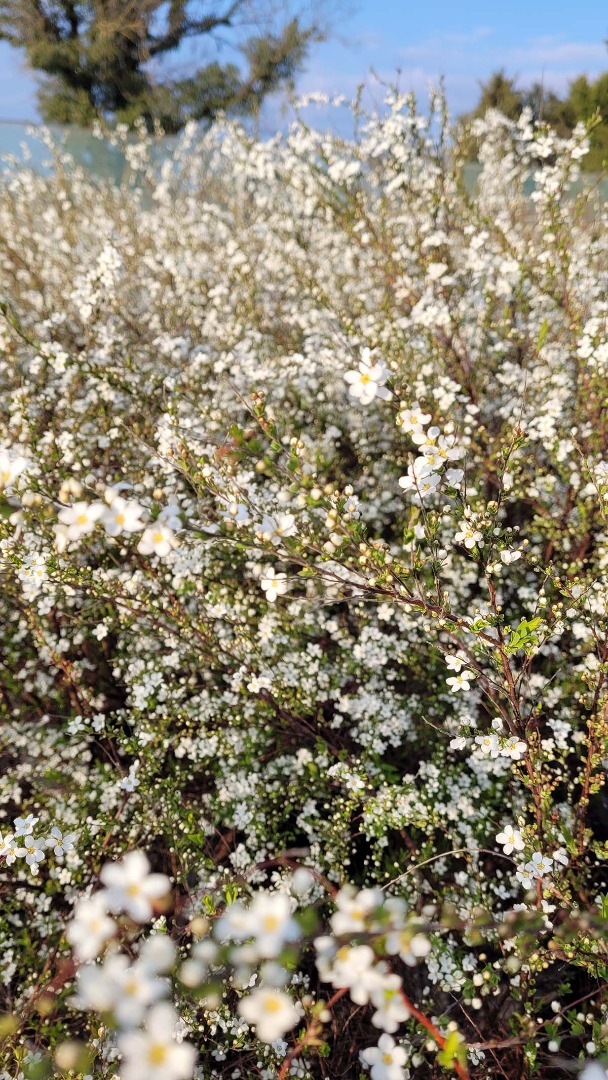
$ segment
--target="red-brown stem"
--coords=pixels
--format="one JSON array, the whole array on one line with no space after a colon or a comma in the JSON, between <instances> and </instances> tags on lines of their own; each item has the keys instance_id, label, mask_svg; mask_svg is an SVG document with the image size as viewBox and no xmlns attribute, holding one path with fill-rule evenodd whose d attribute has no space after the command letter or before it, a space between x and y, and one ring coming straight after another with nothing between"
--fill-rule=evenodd
<instances>
[{"instance_id":1,"label":"red-brown stem","mask_svg":"<svg viewBox=\"0 0 608 1080\"><path fill-rule=\"evenodd\" d=\"M411 1015L426 1029L441 1049L444 1049L447 1041L431 1020L414 1005L402 989L400 994L403 1001ZM457 1075L463 1080L470 1080L469 1072L466 1067L462 1066L459 1062L454 1061L452 1066Z\"/></svg>"},{"instance_id":2,"label":"red-brown stem","mask_svg":"<svg viewBox=\"0 0 608 1080\"><path fill-rule=\"evenodd\" d=\"M308 1043L316 1034L320 1021L315 1017L311 1022L301 1040L294 1046L285 1059L280 1069L277 1080L283 1080L287 1077L290 1066L297 1055ZM326 1004L325 1008L329 1009L340 999L347 993L347 987L343 987L335 992Z\"/></svg>"}]
</instances>

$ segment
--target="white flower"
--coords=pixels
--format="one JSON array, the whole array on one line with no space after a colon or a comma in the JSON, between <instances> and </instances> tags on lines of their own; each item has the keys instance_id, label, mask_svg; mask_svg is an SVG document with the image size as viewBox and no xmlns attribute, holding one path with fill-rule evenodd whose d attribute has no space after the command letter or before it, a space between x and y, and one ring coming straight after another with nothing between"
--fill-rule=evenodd
<instances>
[{"instance_id":1,"label":"white flower","mask_svg":"<svg viewBox=\"0 0 608 1080\"><path fill-rule=\"evenodd\" d=\"M141 961L129 962L126 956L121 954L115 958L123 961L122 971L116 970L116 991L113 1012L119 1027L129 1027L138 1026L143 1020L149 1006L168 993L169 985L167 980L161 978L147 965Z\"/></svg>"},{"instance_id":2,"label":"white flower","mask_svg":"<svg viewBox=\"0 0 608 1080\"><path fill-rule=\"evenodd\" d=\"M441 433L441 429L437 426L433 425L426 432L418 428L412 432L412 440L417 446L428 445L434 445Z\"/></svg>"},{"instance_id":3,"label":"white flower","mask_svg":"<svg viewBox=\"0 0 608 1080\"><path fill-rule=\"evenodd\" d=\"M588 1062L578 1076L578 1080L608 1080L608 1072L600 1062Z\"/></svg>"},{"instance_id":4,"label":"white flower","mask_svg":"<svg viewBox=\"0 0 608 1080\"><path fill-rule=\"evenodd\" d=\"M533 888L533 876L526 868L520 867L516 872L516 878L527 891Z\"/></svg>"},{"instance_id":5,"label":"white flower","mask_svg":"<svg viewBox=\"0 0 608 1080\"><path fill-rule=\"evenodd\" d=\"M122 532L129 534L144 529L144 522L140 519L144 509L135 500L126 500L118 495L114 495L111 504L104 508L101 518L102 523L108 534L113 537L118 535Z\"/></svg>"},{"instance_id":6,"label":"white flower","mask_svg":"<svg viewBox=\"0 0 608 1080\"><path fill-rule=\"evenodd\" d=\"M175 504L171 504L163 508L156 519L156 524L160 524L165 525L174 532L180 529L182 523L180 515L181 511L179 505Z\"/></svg>"},{"instance_id":7,"label":"white flower","mask_svg":"<svg viewBox=\"0 0 608 1080\"><path fill-rule=\"evenodd\" d=\"M465 670L454 676L449 677L445 680L453 693L458 692L461 690L469 691L471 686L471 682L475 677L473 673L467 670Z\"/></svg>"},{"instance_id":8,"label":"white flower","mask_svg":"<svg viewBox=\"0 0 608 1080\"><path fill-rule=\"evenodd\" d=\"M260 526L256 530L256 534L259 538L276 546L280 545L281 541L296 534L297 529L295 515L290 513L283 513L275 516L265 515Z\"/></svg>"},{"instance_id":9,"label":"white flower","mask_svg":"<svg viewBox=\"0 0 608 1080\"><path fill-rule=\"evenodd\" d=\"M430 281L436 281L443 277L448 272L448 265L442 262L432 262L428 264L427 271L427 275Z\"/></svg>"},{"instance_id":10,"label":"white flower","mask_svg":"<svg viewBox=\"0 0 608 1080\"><path fill-rule=\"evenodd\" d=\"M429 453L416 458L412 464L411 469L414 476L419 480L429 476L437 471L441 468L442 462L433 453Z\"/></svg>"},{"instance_id":11,"label":"white flower","mask_svg":"<svg viewBox=\"0 0 608 1080\"><path fill-rule=\"evenodd\" d=\"M451 749L457 750L461 750L465 748L467 744L467 739L463 736L457 736L451 740L449 745Z\"/></svg>"},{"instance_id":12,"label":"white flower","mask_svg":"<svg viewBox=\"0 0 608 1080\"><path fill-rule=\"evenodd\" d=\"M498 757L500 753L500 745L498 737L495 733L491 733L491 734L476 736L475 741L479 750L484 756L487 755L494 759Z\"/></svg>"},{"instance_id":13,"label":"white flower","mask_svg":"<svg viewBox=\"0 0 608 1080\"><path fill-rule=\"evenodd\" d=\"M270 893L261 890L255 897L248 911L251 936L255 937L255 949L259 957L272 958L278 956L286 942L297 940L300 935L300 928L292 916L290 898L284 893Z\"/></svg>"},{"instance_id":14,"label":"white flower","mask_svg":"<svg viewBox=\"0 0 608 1080\"><path fill-rule=\"evenodd\" d=\"M364 889L355 894L351 888L345 887L338 892L334 898L337 910L331 917L330 922L333 933L337 936L361 932L365 927L369 917L375 909L383 905L384 895L380 889Z\"/></svg>"},{"instance_id":15,"label":"white flower","mask_svg":"<svg viewBox=\"0 0 608 1080\"><path fill-rule=\"evenodd\" d=\"M470 550L482 541L483 537L482 532L467 523L463 523L460 530L455 534L454 538L455 542L463 543L466 549Z\"/></svg>"},{"instance_id":16,"label":"white flower","mask_svg":"<svg viewBox=\"0 0 608 1080\"><path fill-rule=\"evenodd\" d=\"M25 854L25 849L15 843L15 838L13 833L9 833L2 837L0 833L0 857L4 857L7 865L11 865L15 862L17 858L22 858Z\"/></svg>"},{"instance_id":17,"label":"white flower","mask_svg":"<svg viewBox=\"0 0 608 1080\"><path fill-rule=\"evenodd\" d=\"M176 948L170 937L165 933L158 932L148 937L141 943L139 954L139 962L144 965L148 970L156 972L169 972L174 965L176 954ZM215 945L207 940L202 944L211 945L216 949Z\"/></svg>"},{"instance_id":18,"label":"white flower","mask_svg":"<svg viewBox=\"0 0 608 1080\"><path fill-rule=\"evenodd\" d=\"M254 674L246 685L249 692L256 694L265 689L272 690L272 680L266 676L259 676Z\"/></svg>"},{"instance_id":19,"label":"white flower","mask_svg":"<svg viewBox=\"0 0 608 1080\"><path fill-rule=\"evenodd\" d=\"M41 838L35 838L30 834L23 837L23 843L25 862L37 873L37 864L45 859L45 841Z\"/></svg>"},{"instance_id":20,"label":"white flower","mask_svg":"<svg viewBox=\"0 0 608 1080\"><path fill-rule=\"evenodd\" d=\"M125 964L129 962L123 954L117 953L107 956L102 963L84 963L78 968L76 978L76 995L72 1002L77 1008L105 1013L110 1013L115 1004L117 991L117 981L123 973Z\"/></svg>"},{"instance_id":21,"label":"white flower","mask_svg":"<svg viewBox=\"0 0 608 1080\"><path fill-rule=\"evenodd\" d=\"M101 964L86 964L79 968L77 976L77 992L76 1003L79 1007L104 1012L111 1011L119 1028L128 1028L139 1025L144 1020L148 1007L168 992L169 986L167 980L158 977L155 971L141 960L132 963L124 953L110 953Z\"/></svg>"},{"instance_id":22,"label":"white flower","mask_svg":"<svg viewBox=\"0 0 608 1080\"><path fill-rule=\"evenodd\" d=\"M521 558L521 552L518 550L509 551L511 550L504 550L500 552L500 557L503 564L509 565Z\"/></svg>"},{"instance_id":23,"label":"white flower","mask_svg":"<svg viewBox=\"0 0 608 1080\"><path fill-rule=\"evenodd\" d=\"M276 600L278 596L283 595L288 592L288 586L287 575L284 573L280 573L273 569L267 569L262 575L260 582L262 590L265 592L267 601L272 603Z\"/></svg>"},{"instance_id":24,"label":"white flower","mask_svg":"<svg viewBox=\"0 0 608 1080\"><path fill-rule=\"evenodd\" d=\"M370 999L376 1010L373 1014L371 1019L374 1026L381 1028L385 1031L391 1033L395 1032L401 1024L409 1018L410 1013L401 996L401 978L395 974L384 975L381 985L371 989Z\"/></svg>"},{"instance_id":25,"label":"white flower","mask_svg":"<svg viewBox=\"0 0 608 1080\"><path fill-rule=\"evenodd\" d=\"M93 531L95 525L104 512L105 506L100 502L88 503L81 501L59 511L58 520L64 528L62 532L68 541L77 541L80 537Z\"/></svg>"},{"instance_id":26,"label":"white flower","mask_svg":"<svg viewBox=\"0 0 608 1080\"><path fill-rule=\"evenodd\" d=\"M397 1046L393 1038L389 1034L385 1033L380 1036L377 1046L368 1048L361 1052L361 1057L365 1063L371 1066L370 1075L372 1080L405 1080L406 1074L404 1070L408 1055L403 1047Z\"/></svg>"},{"instance_id":27,"label":"white flower","mask_svg":"<svg viewBox=\"0 0 608 1080\"><path fill-rule=\"evenodd\" d=\"M18 817L13 821L13 830L15 838L31 833L34 827L39 822L40 818L30 814L26 818Z\"/></svg>"},{"instance_id":28,"label":"white flower","mask_svg":"<svg viewBox=\"0 0 608 1080\"><path fill-rule=\"evenodd\" d=\"M447 667L457 673L461 671L466 662L463 658L455 654L446 654L444 658Z\"/></svg>"},{"instance_id":29,"label":"white flower","mask_svg":"<svg viewBox=\"0 0 608 1080\"><path fill-rule=\"evenodd\" d=\"M351 999L357 1004L364 1005L369 1001L372 990L382 985L383 975L385 969L379 965L375 967L375 954L369 945L357 945L352 947L346 946L338 950L334 958L330 980L335 988L349 987Z\"/></svg>"},{"instance_id":30,"label":"white flower","mask_svg":"<svg viewBox=\"0 0 608 1080\"><path fill-rule=\"evenodd\" d=\"M288 895L284 893L270 893L260 890L249 907L237 902L229 905L221 918L215 922L214 932L220 940L244 941L250 938L254 939L253 948L257 957L268 959L276 957L281 951L286 942L296 940L300 935L300 928L292 916L291 905Z\"/></svg>"},{"instance_id":31,"label":"white flower","mask_svg":"<svg viewBox=\"0 0 608 1080\"><path fill-rule=\"evenodd\" d=\"M402 408L399 413L397 423L406 433L415 431L419 431L429 423L431 419L431 414L423 412L420 408L417 403L414 403L411 408Z\"/></svg>"},{"instance_id":32,"label":"white flower","mask_svg":"<svg viewBox=\"0 0 608 1080\"><path fill-rule=\"evenodd\" d=\"M383 361L373 362L369 350L362 350L362 358L357 368L348 370L343 377L349 385L349 394L361 404L366 405L372 402L376 397L388 400L392 399L392 394L384 385L391 374Z\"/></svg>"},{"instance_id":33,"label":"white flower","mask_svg":"<svg viewBox=\"0 0 608 1080\"><path fill-rule=\"evenodd\" d=\"M495 838L497 843L503 846L503 850L507 855L511 854L514 850L518 852L524 850L525 844L521 832L508 824Z\"/></svg>"},{"instance_id":34,"label":"white flower","mask_svg":"<svg viewBox=\"0 0 608 1080\"><path fill-rule=\"evenodd\" d=\"M76 837L76 833L69 833L64 835L58 827L54 826L51 830L49 837L46 840L46 848L52 848L56 856L61 856L67 852L73 850Z\"/></svg>"},{"instance_id":35,"label":"white flower","mask_svg":"<svg viewBox=\"0 0 608 1080\"><path fill-rule=\"evenodd\" d=\"M510 736L501 748L501 755L508 757L515 761L519 761L527 749L527 744L516 736Z\"/></svg>"},{"instance_id":36,"label":"white flower","mask_svg":"<svg viewBox=\"0 0 608 1080\"><path fill-rule=\"evenodd\" d=\"M66 936L79 960L84 961L93 959L98 956L104 945L115 934L116 926L113 920L106 914L106 893L101 890L88 899L79 900L74 910L74 917L67 927Z\"/></svg>"},{"instance_id":37,"label":"white flower","mask_svg":"<svg viewBox=\"0 0 608 1080\"><path fill-rule=\"evenodd\" d=\"M525 871L536 878L542 878L551 872L553 867L553 859L544 855L540 852L534 852L530 861L525 866Z\"/></svg>"},{"instance_id":38,"label":"white flower","mask_svg":"<svg viewBox=\"0 0 608 1080\"><path fill-rule=\"evenodd\" d=\"M141 538L137 549L140 553L145 555L154 554L162 558L167 556L172 549L177 546L173 531L167 525L159 524L158 520L151 526L146 528Z\"/></svg>"},{"instance_id":39,"label":"white flower","mask_svg":"<svg viewBox=\"0 0 608 1080\"><path fill-rule=\"evenodd\" d=\"M148 1013L144 1030L124 1033L118 1037L118 1046L122 1056L120 1071L121 1080L164 1080L188 1080L193 1074L196 1058L196 1051L192 1045L183 1041L178 1042L175 1037L179 1019L174 1009L169 1005L164 1003L154 1006Z\"/></svg>"},{"instance_id":40,"label":"white flower","mask_svg":"<svg viewBox=\"0 0 608 1080\"><path fill-rule=\"evenodd\" d=\"M15 455L3 448L0 452L0 490L11 487L17 477L27 469L28 465L28 461L23 456Z\"/></svg>"},{"instance_id":41,"label":"white flower","mask_svg":"<svg viewBox=\"0 0 608 1080\"><path fill-rule=\"evenodd\" d=\"M170 887L170 881L164 874L150 873L150 865L146 856L141 851L131 851L119 862L105 864L100 873L100 879L106 887L106 902L109 909L114 912L125 911L135 922L147 922L153 914L153 901L168 894Z\"/></svg>"},{"instance_id":42,"label":"white flower","mask_svg":"<svg viewBox=\"0 0 608 1080\"><path fill-rule=\"evenodd\" d=\"M385 944L386 950L390 955L399 954L400 958L409 966L415 966L418 960L424 958L429 952L431 947L429 939L422 933L413 931L412 927L405 926L401 929L392 931L387 935Z\"/></svg>"},{"instance_id":43,"label":"white flower","mask_svg":"<svg viewBox=\"0 0 608 1080\"><path fill-rule=\"evenodd\" d=\"M251 994L241 999L238 1005L238 1012L248 1024L255 1025L258 1038L264 1043L271 1043L278 1039L289 1030L298 1022L300 1014L290 997L283 991L265 987L260 987L253 990Z\"/></svg>"},{"instance_id":44,"label":"white flower","mask_svg":"<svg viewBox=\"0 0 608 1080\"><path fill-rule=\"evenodd\" d=\"M242 941L251 936L251 921L249 909L244 906L240 901L229 904L221 917L214 922L213 931L219 941Z\"/></svg>"},{"instance_id":45,"label":"white flower","mask_svg":"<svg viewBox=\"0 0 608 1080\"><path fill-rule=\"evenodd\" d=\"M232 522L238 525L247 525L250 521L250 516L246 504L236 501L230 501L227 505L225 510L222 516L225 521Z\"/></svg>"},{"instance_id":46,"label":"white flower","mask_svg":"<svg viewBox=\"0 0 608 1080\"><path fill-rule=\"evenodd\" d=\"M453 469L447 469L445 473L445 478L449 486L454 487L458 487L464 478L464 470L451 468Z\"/></svg>"}]
</instances>

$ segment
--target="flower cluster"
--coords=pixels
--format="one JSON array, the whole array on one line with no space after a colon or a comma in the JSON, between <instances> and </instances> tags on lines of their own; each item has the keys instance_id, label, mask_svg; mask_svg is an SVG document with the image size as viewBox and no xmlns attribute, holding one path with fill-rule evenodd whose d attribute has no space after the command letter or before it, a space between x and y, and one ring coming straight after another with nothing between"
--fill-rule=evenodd
<instances>
[{"instance_id":1,"label":"flower cluster","mask_svg":"<svg viewBox=\"0 0 608 1080\"><path fill-rule=\"evenodd\" d=\"M608 759L608 208L579 177L586 132L563 139L527 114L515 123L492 111L466 131L450 127L440 96L423 116L408 95L390 91L383 109L367 116L359 101L351 139L297 120L283 136L259 141L235 122L188 130L161 156L152 134L127 140L129 166L120 185L93 177L44 136L51 162L44 174L17 160L7 164L0 187L0 596L2 759L0 778L0 1080L51 1073L104 1080L218 1080L370 1075L375 1080L422 1080L443 1070L461 1078L597 1075L608 1052L606 763ZM472 138L480 151L475 187L461 163Z\"/></svg>"},{"instance_id":2,"label":"flower cluster","mask_svg":"<svg viewBox=\"0 0 608 1080\"><path fill-rule=\"evenodd\" d=\"M76 834L71 832L64 834L58 826L53 826L46 836L35 836L34 831L40 819L32 814L28 814L26 818L18 817L13 821L11 830L0 835L0 856L6 866L13 866L18 860L23 859L34 877L39 871L39 865L45 858L50 849L55 856L60 858L74 849Z\"/></svg>"}]
</instances>

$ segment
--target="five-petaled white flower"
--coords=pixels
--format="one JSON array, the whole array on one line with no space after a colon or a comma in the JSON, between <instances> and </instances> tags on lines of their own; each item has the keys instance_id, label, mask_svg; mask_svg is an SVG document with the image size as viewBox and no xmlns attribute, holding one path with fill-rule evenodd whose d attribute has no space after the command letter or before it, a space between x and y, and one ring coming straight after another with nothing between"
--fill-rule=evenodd
<instances>
[{"instance_id":1,"label":"five-petaled white flower","mask_svg":"<svg viewBox=\"0 0 608 1080\"><path fill-rule=\"evenodd\" d=\"M501 748L501 754L504 756L509 757L515 761L519 761L527 749L527 744L516 736L510 736Z\"/></svg>"},{"instance_id":2,"label":"five-petaled white flower","mask_svg":"<svg viewBox=\"0 0 608 1080\"><path fill-rule=\"evenodd\" d=\"M145 529L138 545L138 551L142 554L147 555L154 554L162 558L167 556L172 549L177 546L173 531L167 525L156 523Z\"/></svg>"},{"instance_id":3,"label":"five-petaled white flower","mask_svg":"<svg viewBox=\"0 0 608 1080\"><path fill-rule=\"evenodd\" d=\"M553 859L544 855L540 852L534 852L530 861L525 866L525 871L536 878L542 878L551 872L553 867Z\"/></svg>"},{"instance_id":4,"label":"five-petaled white flower","mask_svg":"<svg viewBox=\"0 0 608 1080\"><path fill-rule=\"evenodd\" d=\"M504 853L508 855L515 851L519 852L523 850L525 845L521 832L508 824L495 838L498 843L503 846Z\"/></svg>"},{"instance_id":5,"label":"five-petaled white flower","mask_svg":"<svg viewBox=\"0 0 608 1080\"><path fill-rule=\"evenodd\" d=\"M119 1036L118 1044L122 1057L122 1063L120 1069L121 1080L163 1080L187 1080L192 1075L196 1058L196 1051L192 1045L184 1041L178 1042L176 1037L179 1018L174 1009L166 1003L154 1005L147 1015L144 1030L126 1032Z\"/></svg>"},{"instance_id":6,"label":"five-petaled white flower","mask_svg":"<svg viewBox=\"0 0 608 1080\"><path fill-rule=\"evenodd\" d=\"M394 1039L387 1033L383 1033L378 1040L378 1045L361 1051L361 1057L365 1063L371 1067L370 1072L371 1080L404 1080L406 1074L404 1069L407 1059L407 1054L404 1048L396 1044Z\"/></svg>"},{"instance_id":7,"label":"five-petaled white flower","mask_svg":"<svg viewBox=\"0 0 608 1080\"><path fill-rule=\"evenodd\" d=\"M262 1042L271 1043L278 1039L296 1024L300 1015L292 1000L284 991L268 987L259 987L239 1002L238 1009L239 1014L250 1024L255 1025L257 1036Z\"/></svg>"},{"instance_id":8,"label":"five-petaled white flower","mask_svg":"<svg viewBox=\"0 0 608 1080\"><path fill-rule=\"evenodd\" d=\"M39 817L29 814L26 818L18 817L13 821L13 832L15 837L17 838L31 833L34 827L39 821Z\"/></svg>"},{"instance_id":9,"label":"five-petaled white flower","mask_svg":"<svg viewBox=\"0 0 608 1080\"><path fill-rule=\"evenodd\" d=\"M37 872L37 864L45 859L45 841L41 838L36 838L31 834L23 837L23 845L25 861L31 868L33 872Z\"/></svg>"},{"instance_id":10,"label":"five-petaled white flower","mask_svg":"<svg viewBox=\"0 0 608 1080\"><path fill-rule=\"evenodd\" d=\"M109 506L105 507L101 519L103 525L108 535L114 537L123 532L128 534L139 531L145 527L141 517L143 510L139 503L134 500L126 500L119 495L114 495Z\"/></svg>"},{"instance_id":11,"label":"five-petaled white flower","mask_svg":"<svg viewBox=\"0 0 608 1080\"><path fill-rule=\"evenodd\" d=\"M274 516L265 515L261 523L256 529L256 533L259 538L276 546L280 545L283 539L293 536L297 532L295 515L290 513L282 513Z\"/></svg>"},{"instance_id":12,"label":"five-petaled white flower","mask_svg":"<svg viewBox=\"0 0 608 1080\"><path fill-rule=\"evenodd\" d=\"M457 692L461 690L469 690L471 686L471 682L475 677L471 671L465 670L453 676L447 678L446 681L452 692Z\"/></svg>"},{"instance_id":13,"label":"five-petaled white flower","mask_svg":"<svg viewBox=\"0 0 608 1080\"><path fill-rule=\"evenodd\" d=\"M100 871L100 880L106 887L106 900L109 910L115 913L125 911L135 922L147 922L153 914L153 901L166 896L170 888L170 881L164 874L150 873L150 863L142 851L131 851L120 862L108 863Z\"/></svg>"},{"instance_id":14,"label":"five-petaled white flower","mask_svg":"<svg viewBox=\"0 0 608 1080\"><path fill-rule=\"evenodd\" d=\"M46 844L47 848L52 848L56 856L61 856L74 849L74 841L76 838L76 833L68 833L64 835L58 827L54 826L51 830L49 836L46 840Z\"/></svg>"},{"instance_id":15,"label":"five-petaled white flower","mask_svg":"<svg viewBox=\"0 0 608 1080\"><path fill-rule=\"evenodd\" d=\"M261 588L265 592L267 600L272 603L276 600L278 596L286 594L288 590L287 574L278 572L273 569L268 569L263 574L260 580Z\"/></svg>"},{"instance_id":16,"label":"five-petaled white flower","mask_svg":"<svg viewBox=\"0 0 608 1080\"><path fill-rule=\"evenodd\" d=\"M475 742L477 745L479 751L484 755L493 758L497 758L500 753L500 745L498 737L495 733L484 735L475 736Z\"/></svg>"},{"instance_id":17,"label":"five-petaled white flower","mask_svg":"<svg viewBox=\"0 0 608 1080\"><path fill-rule=\"evenodd\" d=\"M16 839L13 833L9 833L2 837L0 833L0 857L4 857L7 865L11 865L15 862L17 858L22 858L25 854L25 849L15 842Z\"/></svg>"},{"instance_id":18,"label":"five-petaled white flower","mask_svg":"<svg viewBox=\"0 0 608 1080\"><path fill-rule=\"evenodd\" d=\"M454 539L456 543L463 543L467 550L471 550L483 540L483 533L479 530L467 523L463 523L460 530L455 534Z\"/></svg>"},{"instance_id":19,"label":"five-petaled white flower","mask_svg":"<svg viewBox=\"0 0 608 1080\"><path fill-rule=\"evenodd\" d=\"M73 948L79 960L84 961L91 960L98 956L104 944L113 937L116 931L116 925L106 912L107 894L103 891L99 891L89 898L83 899L78 902L74 910L74 916L68 925L66 932L66 936Z\"/></svg>"},{"instance_id":20,"label":"five-petaled white flower","mask_svg":"<svg viewBox=\"0 0 608 1080\"><path fill-rule=\"evenodd\" d=\"M11 487L15 479L25 471L28 465L28 460L19 455L14 455L8 450L2 449L0 452L0 490Z\"/></svg>"},{"instance_id":21,"label":"five-petaled white flower","mask_svg":"<svg viewBox=\"0 0 608 1080\"><path fill-rule=\"evenodd\" d=\"M388 401L393 397L385 384L390 375L390 371L383 361L374 361L369 350L365 349L361 353L362 357L357 368L350 369L345 373L344 378L349 385L349 394L363 405L371 403L377 397Z\"/></svg>"},{"instance_id":22,"label":"five-petaled white flower","mask_svg":"<svg viewBox=\"0 0 608 1080\"><path fill-rule=\"evenodd\" d=\"M81 501L61 510L58 515L58 520L63 527L62 533L68 541L76 541L82 536L91 532L104 512L104 505L100 502L88 503Z\"/></svg>"}]
</instances>

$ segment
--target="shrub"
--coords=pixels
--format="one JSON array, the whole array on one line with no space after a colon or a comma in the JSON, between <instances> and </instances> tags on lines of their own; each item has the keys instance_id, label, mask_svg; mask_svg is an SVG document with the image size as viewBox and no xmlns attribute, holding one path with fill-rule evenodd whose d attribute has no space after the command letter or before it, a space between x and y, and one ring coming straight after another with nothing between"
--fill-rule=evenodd
<instances>
[{"instance_id":1,"label":"shrub","mask_svg":"<svg viewBox=\"0 0 608 1080\"><path fill-rule=\"evenodd\" d=\"M608 337L607 214L589 190L568 198L587 144L582 129L570 139L491 113L475 125L483 168L474 194L467 193L440 103L428 119L395 93L381 117L358 114L352 142L295 124L286 136L258 143L232 123L200 135L190 127L173 157L160 166L150 137L127 149L131 170L120 189L80 171L57 149L50 175L15 166L0 189L2 323L0 427L3 776L0 781L2 841L3 1076L190 1077L360 1077L462 1077L602 1075L606 1050L607 917L608 600Z\"/></svg>"}]
</instances>

